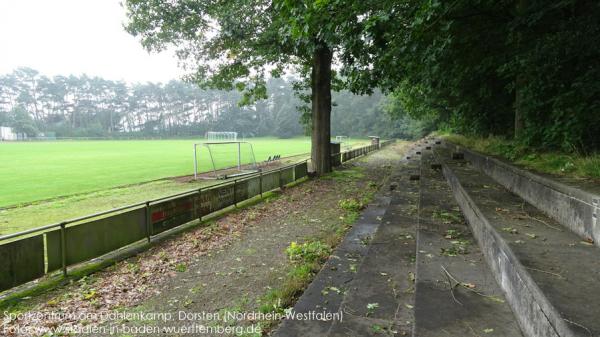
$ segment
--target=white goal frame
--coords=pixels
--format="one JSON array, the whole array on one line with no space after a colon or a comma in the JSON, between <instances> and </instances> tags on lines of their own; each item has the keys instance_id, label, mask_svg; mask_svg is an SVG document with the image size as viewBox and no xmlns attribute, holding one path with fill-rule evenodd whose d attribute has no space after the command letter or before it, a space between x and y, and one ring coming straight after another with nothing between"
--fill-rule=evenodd
<instances>
[{"instance_id":1,"label":"white goal frame","mask_svg":"<svg viewBox=\"0 0 600 337\"><path fill-rule=\"evenodd\" d=\"M198 158L199 158L197 149L201 146L206 147L208 151L212 166L213 175L212 179L217 179L219 178L211 148L210 146L212 145L233 144L237 144L237 169L241 172L231 175L226 176L231 177L245 175L254 173L258 172L258 168L255 157L252 144L248 142L242 141L221 141L219 142L214 142L194 143L194 179L197 180L200 173L198 163ZM241 148L242 144L246 144L250 146L250 150L252 162L252 169L247 171L242 170L241 155ZM221 169L227 169L226 167Z\"/></svg>"},{"instance_id":2,"label":"white goal frame","mask_svg":"<svg viewBox=\"0 0 600 337\"><path fill-rule=\"evenodd\" d=\"M336 136L336 142L340 144L340 148L344 148L349 149L352 147L349 141L351 139L347 136L339 135L340 136Z\"/></svg>"},{"instance_id":3,"label":"white goal frame","mask_svg":"<svg viewBox=\"0 0 600 337\"><path fill-rule=\"evenodd\" d=\"M238 132L222 132L208 131L205 136L208 141L211 142L233 142L237 141Z\"/></svg>"}]
</instances>

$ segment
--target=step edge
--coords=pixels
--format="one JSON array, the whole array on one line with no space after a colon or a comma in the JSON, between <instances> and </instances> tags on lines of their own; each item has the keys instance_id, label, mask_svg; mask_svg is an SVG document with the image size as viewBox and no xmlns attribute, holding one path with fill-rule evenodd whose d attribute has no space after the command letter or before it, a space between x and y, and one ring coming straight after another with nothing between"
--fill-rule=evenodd
<instances>
[{"instance_id":1,"label":"step edge","mask_svg":"<svg viewBox=\"0 0 600 337\"><path fill-rule=\"evenodd\" d=\"M466 155L465 159L470 162L472 166L489 176L498 183L536 207L568 229L586 240L592 239L595 245L600 247L600 195L595 194L533 173L516 167L501 160L446 141L447 148L453 146ZM514 175L525 180L530 187L534 183L546 191L558 195L551 198L552 202L546 204L542 203L540 199L526 194L524 190L511 185L501 179L488 168L489 162L510 174ZM564 204L577 203L580 207L570 207L559 209L554 206L559 202Z\"/></svg>"},{"instance_id":2,"label":"step edge","mask_svg":"<svg viewBox=\"0 0 600 337\"><path fill-rule=\"evenodd\" d=\"M334 256L338 256L350 250L347 246L352 246L350 235L351 231L356 229L357 226L364 225L376 225L372 233L373 234L377 232L381 226L381 222L373 223L369 221L360 221L360 218L345 235L343 239L333 251L330 256L302 294L294 306L294 309L296 309L297 304L301 302L306 294L318 290L320 291L317 280L319 278L324 276L323 271L331 266ZM392 198L382 193L375 196L373 202L368 206L378 209L384 209L383 215L388 211ZM271 336L278 337L282 337L287 336L286 331L288 324L293 324L294 321L285 319L280 322L278 326L271 334ZM328 308L328 312L339 312L341 309L345 298L345 294L339 305L334 308ZM362 265L370 247L369 247L360 258L357 268L357 272ZM327 326L324 333L328 334L334 321L331 321L326 324ZM352 284L353 278L346 283ZM366 208L361 214L365 212L369 207Z\"/></svg>"},{"instance_id":3,"label":"step edge","mask_svg":"<svg viewBox=\"0 0 600 337\"><path fill-rule=\"evenodd\" d=\"M442 163L443 172L463 213L471 228L474 236L496 280L503 292L517 319L522 330L526 336L542 337L547 336L573 337L578 336L568 326L558 311L546 297L506 242L494 228L462 186L458 178L447 164ZM533 315L535 312L522 311L519 302L520 298L525 298L529 300L521 300L521 304L526 303L537 306L537 312L543 315L543 320ZM510 283L509 273L516 276L525 288L523 292ZM492 249L503 253L503 261L497 256L491 254Z\"/></svg>"}]
</instances>

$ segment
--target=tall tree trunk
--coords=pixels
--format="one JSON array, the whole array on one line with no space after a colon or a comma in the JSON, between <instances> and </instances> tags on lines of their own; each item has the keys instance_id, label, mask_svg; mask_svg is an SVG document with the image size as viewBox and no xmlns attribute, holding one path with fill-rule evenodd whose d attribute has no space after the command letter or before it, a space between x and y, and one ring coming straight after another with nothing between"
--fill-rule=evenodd
<instances>
[{"instance_id":1,"label":"tall tree trunk","mask_svg":"<svg viewBox=\"0 0 600 337\"><path fill-rule=\"evenodd\" d=\"M523 96L522 92L526 82L525 74L521 73L516 76L515 85L515 100L514 123L514 138L517 139L522 136L523 128ZM525 13L527 4L527 0L518 0L516 6L516 12L517 16L523 16ZM517 36L517 51L520 53L524 47L522 42L523 40L523 26Z\"/></svg>"},{"instance_id":2,"label":"tall tree trunk","mask_svg":"<svg viewBox=\"0 0 600 337\"><path fill-rule=\"evenodd\" d=\"M331 68L333 52L329 47L322 43L315 50L313 56L312 74L311 78L312 100L312 139L311 156L312 166L315 172L319 175L325 173L331 172L330 127L331 109Z\"/></svg>"},{"instance_id":3,"label":"tall tree trunk","mask_svg":"<svg viewBox=\"0 0 600 337\"><path fill-rule=\"evenodd\" d=\"M521 75L517 75L515 89L515 100L514 123L514 138L517 139L522 135L523 129L523 119L522 106L523 102L522 93L522 87L524 86L525 80L524 76L520 74Z\"/></svg>"}]
</instances>

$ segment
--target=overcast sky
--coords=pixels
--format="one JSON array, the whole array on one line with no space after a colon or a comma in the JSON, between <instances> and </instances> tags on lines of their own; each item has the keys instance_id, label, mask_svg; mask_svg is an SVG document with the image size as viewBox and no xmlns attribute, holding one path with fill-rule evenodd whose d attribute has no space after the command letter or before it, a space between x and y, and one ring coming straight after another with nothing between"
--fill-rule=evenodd
<instances>
[{"instance_id":1,"label":"overcast sky","mask_svg":"<svg viewBox=\"0 0 600 337\"><path fill-rule=\"evenodd\" d=\"M0 0L0 75L10 72L15 68L25 66L33 68L48 76L78 74L85 73L92 76L98 76L114 80L124 80L128 82L165 81L179 78L183 72L177 68L177 59L170 53L148 54L137 40L124 31L122 25L125 20L125 11L120 5L121 0Z\"/></svg>"}]
</instances>

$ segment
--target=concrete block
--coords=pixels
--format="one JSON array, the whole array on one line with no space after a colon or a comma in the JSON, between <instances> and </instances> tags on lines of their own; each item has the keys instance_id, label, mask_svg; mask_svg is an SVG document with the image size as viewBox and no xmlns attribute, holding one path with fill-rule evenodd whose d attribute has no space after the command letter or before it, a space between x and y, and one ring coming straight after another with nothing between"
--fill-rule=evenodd
<instances>
[{"instance_id":1,"label":"concrete block","mask_svg":"<svg viewBox=\"0 0 600 337\"><path fill-rule=\"evenodd\" d=\"M534 174L530 172L516 167L498 159L481 154L468 149L459 147L465 158L477 169L483 172L512 192L516 194L542 211L585 240L600 246L600 225L593 215L599 216L598 207L594 205L594 200L600 199L600 196L594 194L576 187L570 186L549 178Z\"/></svg>"}]
</instances>

